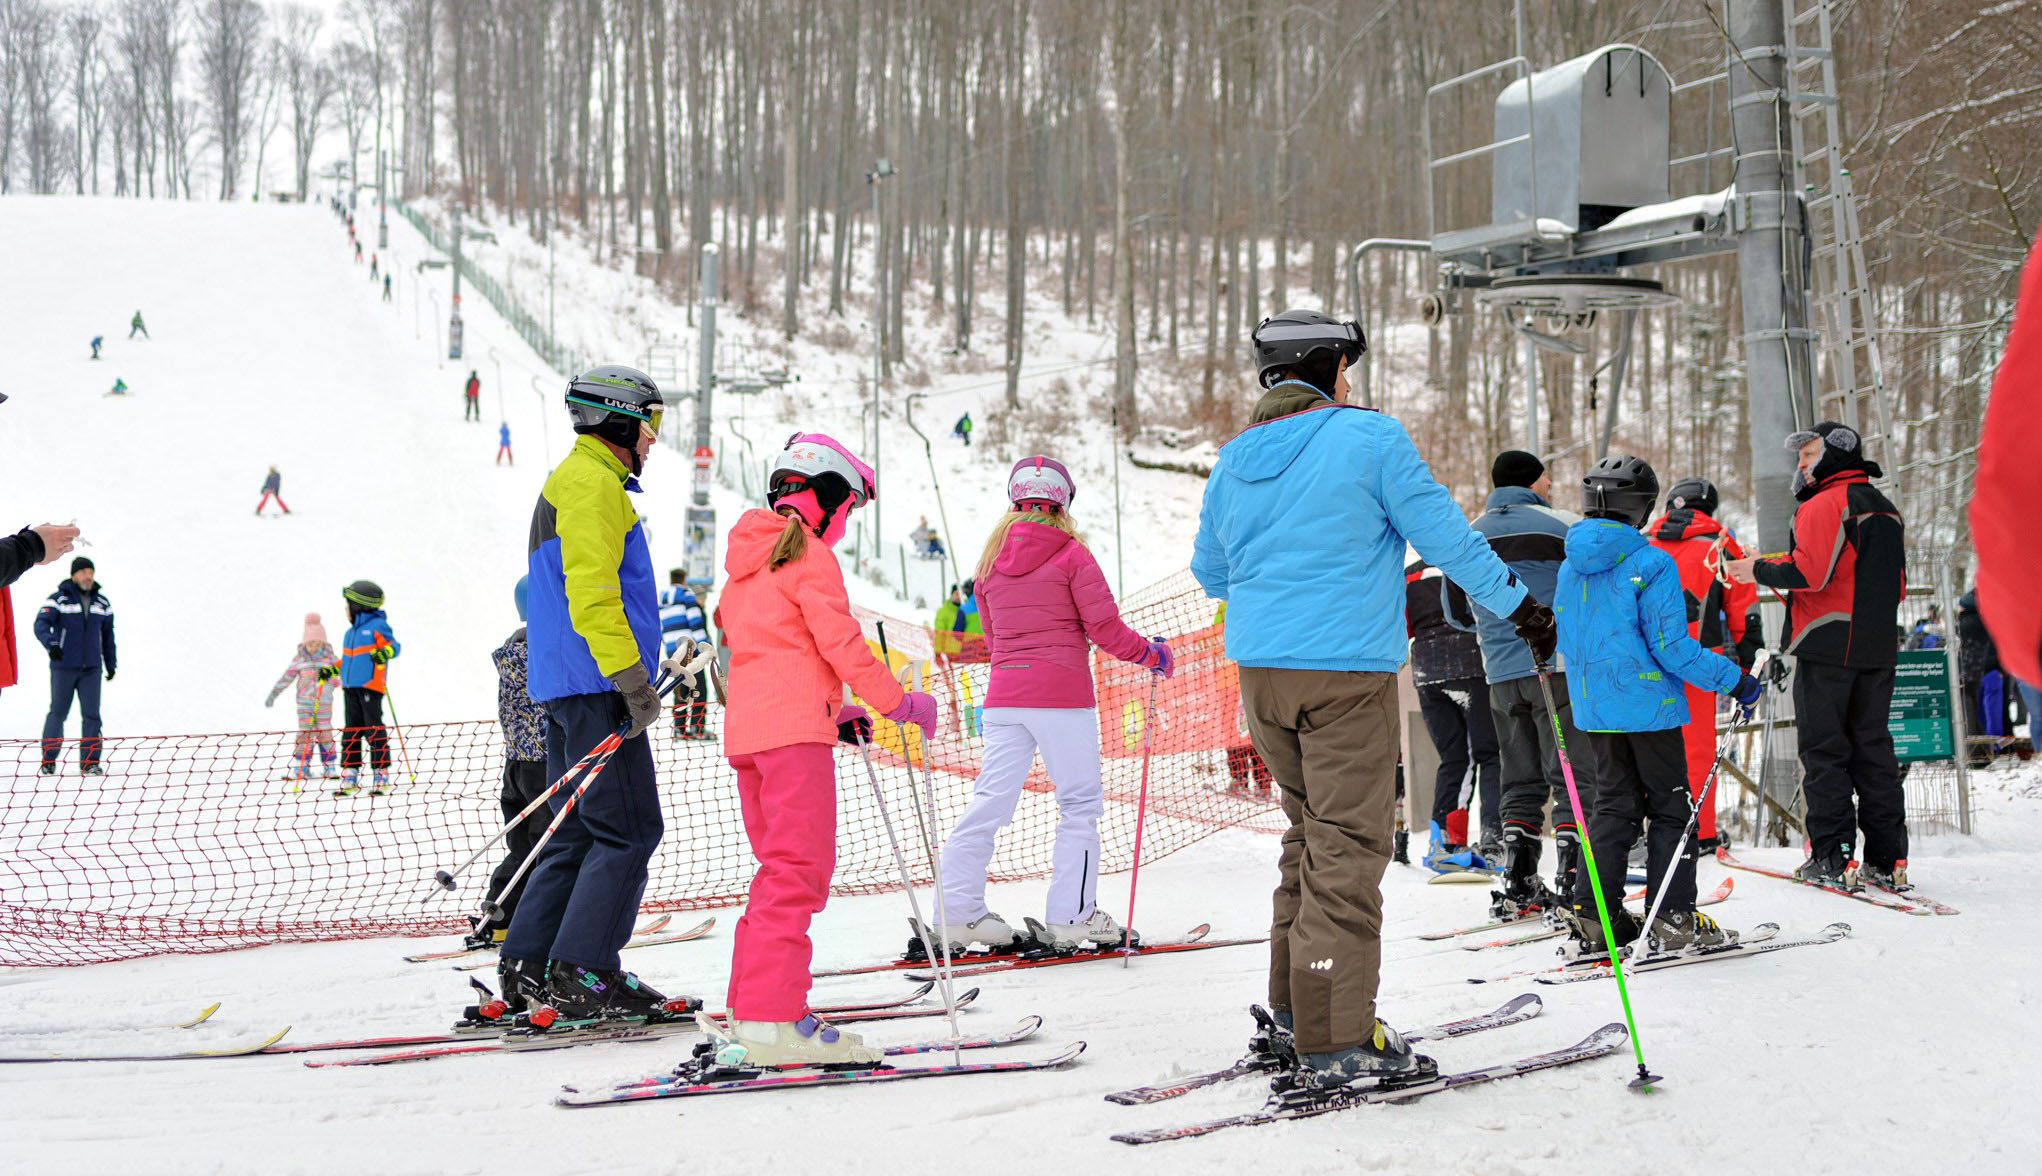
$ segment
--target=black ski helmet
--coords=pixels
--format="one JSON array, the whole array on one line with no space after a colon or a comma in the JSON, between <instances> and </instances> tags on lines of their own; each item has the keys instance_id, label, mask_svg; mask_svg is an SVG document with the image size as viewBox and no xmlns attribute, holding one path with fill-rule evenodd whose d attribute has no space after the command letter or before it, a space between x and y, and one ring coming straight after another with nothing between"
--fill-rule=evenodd
<instances>
[{"instance_id":1,"label":"black ski helmet","mask_svg":"<svg viewBox=\"0 0 2042 1176\"><path fill-rule=\"evenodd\" d=\"M1276 383L1276 372L1294 368L1318 353L1329 352L1345 356L1351 367L1367 349L1362 327L1355 321L1337 321L1321 312L1304 309L1289 309L1261 321L1252 332L1252 343L1261 385L1266 388Z\"/></svg>"},{"instance_id":2,"label":"black ski helmet","mask_svg":"<svg viewBox=\"0 0 2042 1176\"><path fill-rule=\"evenodd\" d=\"M1600 459L1583 479L1583 508L1586 515L1618 519L1635 528L1643 526L1649 519L1659 497L1659 484L1655 473L1643 459L1627 455L1613 456Z\"/></svg>"},{"instance_id":3,"label":"black ski helmet","mask_svg":"<svg viewBox=\"0 0 2042 1176\"><path fill-rule=\"evenodd\" d=\"M642 372L624 365L600 365L572 378L566 390L566 401L575 433L595 435L629 451L635 449L641 425L652 427L656 433L663 408L662 396L655 382Z\"/></svg>"},{"instance_id":4,"label":"black ski helmet","mask_svg":"<svg viewBox=\"0 0 2042 1176\"><path fill-rule=\"evenodd\" d=\"M1669 492L1665 505L1668 510L1688 509L1712 516L1716 515L1719 505L1718 489L1707 478L1687 478L1675 484Z\"/></svg>"},{"instance_id":5,"label":"black ski helmet","mask_svg":"<svg viewBox=\"0 0 2042 1176\"><path fill-rule=\"evenodd\" d=\"M345 601L366 610L379 610L383 607L385 599L383 591L375 582L363 579L344 586L342 591Z\"/></svg>"}]
</instances>

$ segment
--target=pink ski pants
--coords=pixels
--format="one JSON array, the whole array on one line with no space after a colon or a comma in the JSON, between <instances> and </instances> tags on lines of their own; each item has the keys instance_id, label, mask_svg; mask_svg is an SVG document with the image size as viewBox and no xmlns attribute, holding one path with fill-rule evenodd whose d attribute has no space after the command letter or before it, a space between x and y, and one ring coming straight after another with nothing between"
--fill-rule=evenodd
<instances>
[{"instance_id":1,"label":"pink ski pants","mask_svg":"<svg viewBox=\"0 0 2042 1176\"><path fill-rule=\"evenodd\" d=\"M825 907L835 862L836 804L833 744L801 743L728 759L737 774L745 830L759 868L750 886L747 908L737 924L726 1004L735 1020L792 1022L807 1014L813 950L808 934L812 916Z\"/></svg>"}]
</instances>

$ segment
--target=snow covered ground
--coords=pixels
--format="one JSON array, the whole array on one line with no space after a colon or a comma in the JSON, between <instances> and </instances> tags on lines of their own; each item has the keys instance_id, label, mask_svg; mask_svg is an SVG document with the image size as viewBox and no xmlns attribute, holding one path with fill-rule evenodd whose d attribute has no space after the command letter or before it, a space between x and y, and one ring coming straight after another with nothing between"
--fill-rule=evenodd
<instances>
[{"instance_id":1,"label":"snow covered ground","mask_svg":"<svg viewBox=\"0 0 2042 1176\"><path fill-rule=\"evenodd\" d=\"M1111 1131L1210 1117L1258 1105L1259 1089L1245 1082L1144 1109L1109 1105L1100 1094L1224 1064L1241 1051L1248 1003L1263 998L1264 949L1247 947L994 976L967 1020L989 1030L1039 1012L1047 1026L1017 1057L1085 1039L1086 1056L1067 1071L826 1092L754 1094L570 1113L549 1106L555 1088L665 1068L686 1050L677 1041L440 1060L393 1068L306 1070L295 1057L0 1067L0 1171L505 1173L755 1170L880 1172L1130 1165L1130 1170L1541 1173L1619 1168L1649 1172L2037 1171L2042 1125L2022 1112L2038 1077L2037 943L2026 880L2042 830L2042 765L1979 777L1978 836L1920 838L1913 873L1961 917L1911 918L1745 873L1717 915L1732 928L1777 920L1792 934L1844 919L1856 929L1845 943L1640 977L1633 988L1647 1058L1668 1081L1653 1095L1631 1093L1619 1058L1427 1100L1133 1151L1106 1140ZM382 582L405 653L391 673L408 722L487 716L495 684L485 654L514 623L509 598L545 456L563 451L557 381L478 298L467 299L469 362L446 363L431 343L442 270L383 306L326 208L8 198L0 203L0 250L25 278L0 290L6 405L0 407L0 525L78 518L119 616L123 671L107 691L109 734L264 728L289 719L259 706L312 608L339 634L339 585L360 576ZM468 1000L460 974L400 959L435 942L381 939L1 974L0 1053L235 1044L291 1025L291 1039L434 1032ZM1488 1008L1531 985L1468 986L1465 979L1534 965L1550 944L1474 954L1414 936L1479 918L1482 888L1426 886L1419 871L1393 867L1388 881L1383 1016L1413 1026ZM1233 831L1146 869L1137 923L1156 940L1208 921L1217 936L1255 935L1265 926L1276 844L1266 835ZM1555 1047L1620 1016L1613 985L1546 987L1540 1019L1432 1049L1446 1070ZM1180 475L1123 471L1126 499L1150 521L1127 535L1128 589L1182 566L1198 484ZM879 961L904 941L902 896L838 899L817 922L818 966ZM856 436L858 356L809 355L802 397L759 397L757 438L788 426L787 410ZM706 940L631 953L649 982L721 1003L735 909ZM997 506L996 456L939 445L938 465L966 559ZM678 563L685 463L664 453L648 474L656 556ZM24 684L0 694L0 739L36 734L46 695L32 658ZM917 447L891 446L882 476L903 513L933 488ZM871 975L819 982L818 1003L894 994L906 981ZM16 624L25 629L62 568L35 570L15 588ZM281 466L291 519L251 517L268 464ZM995 887L993 905L1016 919L1041 902L1041 882ZM472 366L484 376L484 422L460 421L459 386ZM425 248L393 217L391 260L408 276ZM510 421L523 463L492 468L498 418ZM577 306L613 280L578 266L565 270ZM1106 500L1107 448L1098 444L1081 504ZM194 1030L126 1028L181 1019L217 999L222 1012ZM872 1028L878 1042L925 1038L933 1021ZM128 344L122 324L139 305L155 338ZM1110 572L1114 555L1105 513L1088 515ZM957 370L932 374L933 388L986 380ZM951 403L995 404L995 390L958 391ZM118 269L79 266L82 241ZM1789 865L1793 850L1752 851L1752 860ZM108 336L107 359L87 360L92 333ZM643 347L634 323L605 344ZM867 584L860 600L885 609L891 597ZM719 489L724 522L743 504ZM118 374L134 395L102 397ZM1065 359L1091 344L1071 330Z\"/></svg>"}]
</instances>

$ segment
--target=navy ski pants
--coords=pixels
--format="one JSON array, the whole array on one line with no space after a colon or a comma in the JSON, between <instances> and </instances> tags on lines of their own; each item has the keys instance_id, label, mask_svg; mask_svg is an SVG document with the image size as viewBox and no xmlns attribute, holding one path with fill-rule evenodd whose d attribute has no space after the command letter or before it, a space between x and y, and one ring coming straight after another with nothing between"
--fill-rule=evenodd
<instances>
[{"instance_id":1,"label":"navy ski pants","mask_svg":"<svg viewBox=\"0 0 2042 1176\"><path fill-rule=\"evenodd\" d=\"M81 766L89 769L99 761L102 728L100 712L101 680L97 665L85 668L51 667L51 702L44 726L41 762L45 765L53 765L61 753L64 727L75 695L81 714Z\"/></svg>"}]
</instances>

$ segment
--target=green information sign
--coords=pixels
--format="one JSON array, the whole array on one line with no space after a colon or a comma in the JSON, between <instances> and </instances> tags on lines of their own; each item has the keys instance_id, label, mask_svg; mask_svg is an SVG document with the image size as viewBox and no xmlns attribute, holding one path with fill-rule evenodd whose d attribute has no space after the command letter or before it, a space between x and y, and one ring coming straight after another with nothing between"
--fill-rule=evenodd
<instances>
[{"instance_id":1,"label":"green information sign","mask_svg":"<svg viewBox=\"0 0 2042 1176\"><path fill-rule=\"evenodd\" d=\"M1899 651L1888 726L1895 743L1897 758L1902 762L1952 759L1954 755L1948 656L1948 649Z\"/></svg>"}]
</instances>

